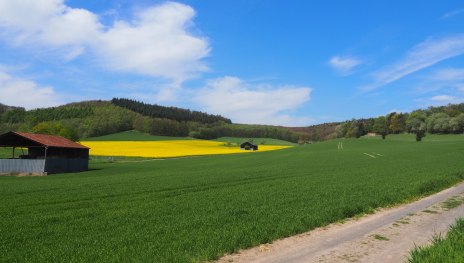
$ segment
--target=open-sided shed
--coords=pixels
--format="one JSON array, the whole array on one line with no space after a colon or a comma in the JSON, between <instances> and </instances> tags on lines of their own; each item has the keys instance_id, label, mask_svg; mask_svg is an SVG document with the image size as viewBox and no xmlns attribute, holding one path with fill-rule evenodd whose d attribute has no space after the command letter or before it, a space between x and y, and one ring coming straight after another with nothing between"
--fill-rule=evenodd
<instances>
[{"instance_id":1,"label":"open-sided shed","mask_svg":"<svg viewBox=\"0 0 464 263\"><path fill-rule=\"evenodd\" d=\"M80 144L59 136L36 134L21 132L10 132L0 135L0 147L12 147L12 158L6 159L0 159L0 173L6 174L17 173L46 174L51 173L79 172L88 170L89 148ZM17 156L17 148L22 149L27 148L27 154L22 154Z\"/></svg>"}]
</instances>

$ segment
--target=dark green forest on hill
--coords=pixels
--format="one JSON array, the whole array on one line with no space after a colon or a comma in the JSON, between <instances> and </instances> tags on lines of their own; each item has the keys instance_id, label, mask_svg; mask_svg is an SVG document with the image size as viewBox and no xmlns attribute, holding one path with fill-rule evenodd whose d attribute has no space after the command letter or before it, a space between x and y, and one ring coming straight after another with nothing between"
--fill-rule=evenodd
<instances>
[{"instance_id":1,"label":"dark green forest on hill","mask_svg":"<svg viewBox=\"0 0 464 263\"><path fill-rule=\"evenodd\" d=\"M385 136L389 134L414 133L419 140L427 133L438 134L457 134L464 133L464 103L416 110L410 113L400 113L394 112L376 118L360 119L354 119L339 123L327 123L305 127L287 127L264 125L256 125L234 124L228 119L222 116L173 107L167 107L148 104L133 100L116 98L111 101L89 101L67 104L63 106L30 110L0 104L0 133L11 131L22 131L47 134L58 135L74 140L111 134L123 131L134 130L153 135L184 137L191 137L201 139L214 139L222 137L263 138L270 138L302 143L313 141L320 141L335 138L358 138L369 133L375 133Z\"/></svg>"}]
</instances>

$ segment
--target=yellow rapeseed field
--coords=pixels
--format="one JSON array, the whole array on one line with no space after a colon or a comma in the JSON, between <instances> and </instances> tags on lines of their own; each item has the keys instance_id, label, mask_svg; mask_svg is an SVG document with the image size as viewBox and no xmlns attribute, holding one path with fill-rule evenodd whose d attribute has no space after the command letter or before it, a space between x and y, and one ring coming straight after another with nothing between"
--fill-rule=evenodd
<instances>
[{"instance_id":1,"label":"yellow rapeseed field","mask_svg":"<svg viewBox=\"0 0 464 263\"><path fill-rule=\"evenodd\" d=\"M151 157L155 158L178 157L185 156L208 155L242 153L248 153L253 151L242 150L237 146L232 147L226 146L224 142L209 141L201 140L172 140L168 141L84 141L80 143L90 148L90 155L103 156L116 156L139 157ZM284 146L258 145L259 149L258 152L282 149L293 146Z\"/></svg>"}]
</instances>

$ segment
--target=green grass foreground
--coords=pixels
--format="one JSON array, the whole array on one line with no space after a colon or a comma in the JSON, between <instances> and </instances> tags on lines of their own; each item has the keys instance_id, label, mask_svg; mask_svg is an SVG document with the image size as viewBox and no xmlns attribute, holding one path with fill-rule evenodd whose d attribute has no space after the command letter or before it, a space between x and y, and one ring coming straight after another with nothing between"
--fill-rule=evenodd
<instances>
[{"instance_id":1,"label":"green grass foreground","mask_svg":"<svg viewBox=\"0 0 464 263\"><path fill-rule=\"evenodd\" d=\"M370 212L374 209L412 200L450 186L464 179L464 165L461 158L464 148L464 136L430 137L420 143L416 143L413 136L388 136L386 141L377 138L361 139L343 139L261 153L119 163L91 163L91 171L82 173L52 175L45 177L0 177L0 262L188 262L214 259L224 254L302 232L359 214ZM338 150L339 142L343 142L343 150Z\"/></svg>"},{"instance_id":2,"label":"green grass foreground","mask_svg":"<svg viewBox=\"0 0 464 263\"><path fill-rule=\"evenodd\" d=\"M438 236L434 238L432 243L430 246L420 247L416 247L411 253L408 262L413 263L434 263L438 262L443 263L464 263L464 219L462 218L456 221L455 225L451 226L451 227L448 233L445 237Z\"/></svg>"}]
</instances>

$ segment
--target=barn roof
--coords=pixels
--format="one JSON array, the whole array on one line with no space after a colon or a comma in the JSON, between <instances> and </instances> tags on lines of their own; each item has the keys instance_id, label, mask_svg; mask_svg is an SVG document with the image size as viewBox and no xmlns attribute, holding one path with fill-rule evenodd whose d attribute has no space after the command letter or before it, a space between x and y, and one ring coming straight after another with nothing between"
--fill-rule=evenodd
<instances>
[{"instance_id":1,"label":"barn roof","mask_svg":"<svg viewBox=\"0 0 464 263\"><path fill-rule=\"evenodd\" d=\"M39 134L35 134L23 132L8 132L0 136L0 146L10 146L8 147L17 146L27 147L38 146L51 147L66 148L70 148L89 149L89 148L60 136L47 135Z\"/></svg>"}]
</instances>

